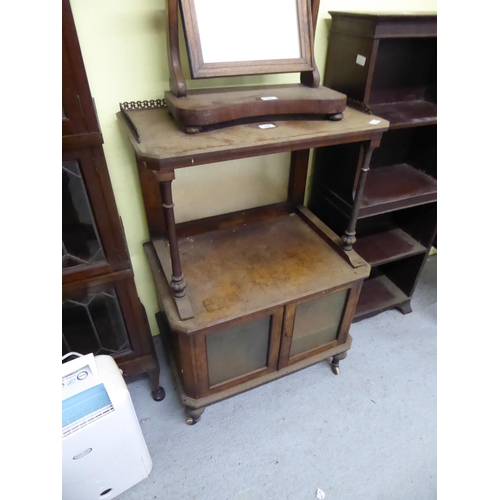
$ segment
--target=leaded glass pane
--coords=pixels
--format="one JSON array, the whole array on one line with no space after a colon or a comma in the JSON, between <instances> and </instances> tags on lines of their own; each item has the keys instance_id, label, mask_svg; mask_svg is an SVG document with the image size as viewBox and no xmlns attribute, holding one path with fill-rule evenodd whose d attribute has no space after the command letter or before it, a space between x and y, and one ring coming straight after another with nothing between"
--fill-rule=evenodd
<instances>
[{"instance_id":1,"label":"leaded glass pane","mask_svg":"<svg viewBox=\"0 0 500 500\"><path fill-rule=\"evenodd\" d=\"M76 160L62 162L62 269L88 264L105 259L99 236L79 166Z\"/></svg>"},{"instance_id":2,"label":"leaded glass pane","mask_svg":"<svg viewBox=\"0 0 500 500\"><path fill-rule=\"evenodd\" d=\"M130 350L130 344L115 290L87 295L82 298L64 300L62 307L62 315L63 337L62 346L63 354L69 351L73 351L83 354L93 353L98 354L116 354Z\"/></svg>"}]
</instances>

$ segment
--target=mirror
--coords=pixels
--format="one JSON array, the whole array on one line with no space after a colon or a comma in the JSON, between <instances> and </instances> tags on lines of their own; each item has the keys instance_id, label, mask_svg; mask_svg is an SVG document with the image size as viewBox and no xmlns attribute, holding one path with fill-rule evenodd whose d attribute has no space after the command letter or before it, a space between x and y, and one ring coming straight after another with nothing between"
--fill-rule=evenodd
<instances>
[{"instance_id":1,"label":"mirror","mask_svg":"<svg viewBox=\"0 0 500 500\"><path fill-rule=\"evenodd\" d=\"M192 77L199 78L313 71L312 50L312 29L310 0L254 0L242 7L241 3L236 0L179 0L182 14Z\"/></svg>"}]
</instances>

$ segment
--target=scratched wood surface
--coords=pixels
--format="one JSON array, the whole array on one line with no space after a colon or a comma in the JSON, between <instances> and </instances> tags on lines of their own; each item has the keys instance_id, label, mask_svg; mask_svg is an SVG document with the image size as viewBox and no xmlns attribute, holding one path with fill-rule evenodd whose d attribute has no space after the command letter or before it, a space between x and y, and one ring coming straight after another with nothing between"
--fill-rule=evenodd
<instances>
[{"instance_id":1,"label":"scratched wood surface","mask_svg":"<svg viewBox=\"0 0 500 500\"><path fill-rule=\"evenodd\" d=\"M346 107L342 121L334 122L325 119L315 120L283 120L271 121L263 119L260 123L242 124L196 134L187 134L180 128L166 108L129 110L129 115L133 121L140 137L140 144L135 138L121 113L117 114L119 121L127 134L138 157L148 161L148 167L157 169L186 167L201 164L294 150L306 149L343 142L353 142L374 139L388 129L390 122ZM274 128L260 129L259 124L273 123Z\"/></svg>"},{"instance_id":2,"label":"scratched wood surface","mask_svg":"<svg viewBox=\"0 0 500 500\"><path fill-rule=\"evenodd\" d=\"M179 239L179 247L189 294L195 318L182 322L182 330L190 332L261 310L282 305L303 297L368 277L369 268L368 264L354 269L332 250L329 245L295 214L291 214L233 229L220 230ZM173 301L164 296L168 316L172 324L180 323ZM169 275L170 269L165 269L165 275Z\"/></svg>"}]
</instances>

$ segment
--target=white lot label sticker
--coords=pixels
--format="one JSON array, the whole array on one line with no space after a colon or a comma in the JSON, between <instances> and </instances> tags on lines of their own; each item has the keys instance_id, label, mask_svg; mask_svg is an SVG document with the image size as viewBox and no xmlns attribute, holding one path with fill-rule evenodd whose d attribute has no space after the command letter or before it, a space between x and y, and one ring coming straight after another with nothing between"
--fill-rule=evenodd
<instances>
[{"instance_id":1,"label":"white lot label sticker","mask_svg":"<svg viewBox=\"0 0 500 500\"><path fill-rule=\"evenodd\" d=\"M259 128L264 129L276 128L274 124L261 124L263 125L259 125Z\"/></svg>"},{"instance_id":2,"label":"white lot label sticker","mask_svg":"<svg viewBox=\"0 0 500 500\"><path fill-rule=\"evenodd\" d=\"M264 97L262 97L259 99L266 101L271 100L275 100L279 99L275 96L268 96Z\"/></svg>"},{"instance_id":3,"label":"white lot label sticker","mask_svg":"<svg viewBox=\"0 0 500 500\"><path fill-rule=\"evenodd\" d=\"M375 120L372 120L368 123L371 124L375 125L380 123L381 121L382 120L378 120L374 119Z\"/></svg>"},{"instance_id":4,"label":"white lot label sticker","mask_svg":"<svg viewBox=\"0 0 500 500\"><path fill-rule=\"evenodd\" d=\"M366 57L359 54L358 54L356 58L356 64L361 65L359 66L364 66L366 62Z\"/></svg>"}]
</instances>

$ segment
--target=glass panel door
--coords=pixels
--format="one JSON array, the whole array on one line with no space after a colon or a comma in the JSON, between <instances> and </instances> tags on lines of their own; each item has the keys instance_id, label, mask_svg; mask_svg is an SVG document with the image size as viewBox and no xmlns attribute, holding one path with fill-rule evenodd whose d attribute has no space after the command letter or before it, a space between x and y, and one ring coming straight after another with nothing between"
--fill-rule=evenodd
<instances>
[{"instance_id":1,"label":"glass panel door","mask_svg":"<svg viewBox=\"0 0 500 500\"><path fill-rule=\"evenodd\" d=\"M348 290L344 290L339 292L301 303L297 305L293 327L292 339L290 351L290 358L326 345L335 341L337 337L342 321L344 311L348 296Z\"/></svg>"},{"instance_id":2,"label":"glass panel door","mask_svg":"<svg viewBox=\"0 0 500 500\"><path fill-rule=\"evenodd\" d=\"M266 368L268 364L268 356L271 333L271 316L266 316L256 320L220 330L216 333L206 335L206 343L209 383L210 387L223 383Z\"/></svg>"},{"instance_id":3,"label":"glass panel door","mask_svg":"<svg viewBox=\"0 0 500 500\"><path fill-rule=\"evenodd\" d=\"M103 249L89 200L79 164L77 160L62 161L62 269L90 264L100 261L105 261Z\"/></svg>"}]
</instances>

